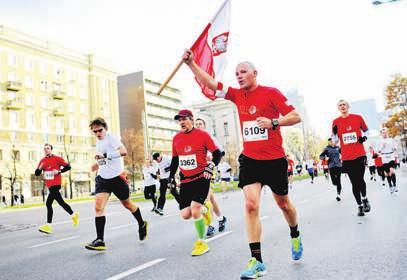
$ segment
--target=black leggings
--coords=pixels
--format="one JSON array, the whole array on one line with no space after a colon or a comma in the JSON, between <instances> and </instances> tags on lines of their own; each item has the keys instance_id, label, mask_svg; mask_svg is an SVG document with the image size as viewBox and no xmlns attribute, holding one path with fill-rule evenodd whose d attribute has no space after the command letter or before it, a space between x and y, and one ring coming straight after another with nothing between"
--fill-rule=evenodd
<instances>
[{"instance_id":1,"label":"black leggings","mask_svg":"<svg viewBox=\"0 0 407 280\"><path fill-rule=\"evenodd\" d=\"M157 208L163 210L166 200L166 193L168 186L168 179L160 179L160 195L158 201ZM175 188L170 188L170 192L174 197L178 203L179 205L180 201L179 194L176 190Z\"/></svg>"},{"instance_id":2,"label":"black leggings","mask_svg":"<svg viewBox=\"0 0 407 280\"><path fill-rule=\"evenodd\" d=\"M366 156L362 156L353 160L349 160L343 161L343 167L348 175L350 180L352 184L352 190L356 201L358 205L362 204L361 196L366 198L366 184L364 180L365 166L366 160Z\"/></svg>"},{"instance_id":3,"label":"black leggings","mask_svg":"<svg viewBox=\"0 0 407 280\"><path fill-rule=\"evenodd\" d=\"M47 210L47 223L52 223L53 214L53 210L52 205L54 200L56 200L61 207L68 213L72 216L73 212L70 206L66 203L62 197L60 191L61 187L60 185L56 185L54 186L49 187L49 194L47 198L46 204Z\"/></svg>"},{"instance_id":4,"label":"black leggings","mask_svg":"<svg viewBox=\"0 0 407 280\"><path fill-rule=\"evenodd\" d=\"M156 185L151 185L149 186L145 186L144 189L144 195L145 199L152 199L154 206L155 207L157 203L156 194L155 196L156 189Z\"/></svg>"},{"instance_id":5,"label":"black leggings","mask_svg":"<svg viewBox=\"0 0 407 280\"><path fill-rule=\"evenodd\" d=\"M341 192L342 187L341 186L341 167L331 167L333 168L329 168L329 172L333 185L335 185L337 188L337 194L340 194Z\"/></svg>"}]
</instances>

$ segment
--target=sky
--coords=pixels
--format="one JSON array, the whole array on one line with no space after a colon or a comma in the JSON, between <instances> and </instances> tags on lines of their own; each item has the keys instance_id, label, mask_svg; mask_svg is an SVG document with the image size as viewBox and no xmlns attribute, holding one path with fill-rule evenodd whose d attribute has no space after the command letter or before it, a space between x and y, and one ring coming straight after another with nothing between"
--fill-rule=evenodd
<instances>
[{"instance_id":1,"label":"sky","mask_svg":"<svg viewBox=\"0 0 407 280\"><path fill-rule=\"evenodd\" d=\"M407 38L405 29L407 25L407 0L376 6L372 5L370 0L232 0L232 8L228 64L223 79L227 84L238 87L233 73L237 62L249 60L256 64L260 84L279 88L284 91L295 87L303 95L311 124L321 136L328 135L331 122L337 115L336 102L341 98L353 101L368 98L375 98L378 111L384 110L384 89L394 73L407 74ZM142 70L153 80L164 81L180 59L184 49L190 47L224 0L142 0L0 0L0 25L4 25L85 53L92 53L112 61L113 69L121 75ZM186 105L204 100L188 68L183 66L169 85L183 89Z\"/></svg>"}]
</instances>

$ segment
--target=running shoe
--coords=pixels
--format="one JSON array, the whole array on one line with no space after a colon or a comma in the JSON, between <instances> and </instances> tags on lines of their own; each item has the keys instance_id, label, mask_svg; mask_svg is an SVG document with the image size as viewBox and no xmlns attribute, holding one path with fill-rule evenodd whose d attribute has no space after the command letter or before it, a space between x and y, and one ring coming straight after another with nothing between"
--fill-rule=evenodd
<instances>
[{"instance_id":1,"label":"running shoe","mask_svg":"<svg viewBox=\"0 0 407 280\"><path fill-rule=\"evenodd\" d=\"M364 212L363 207L361 204L359 207L358 205L358 214L356 215L361 216L365 216Z\"/></svg>"},{"instance_id":2,"label":"running shoe","mask_svg":"<svg viewBox=\"0 0 407 280\"><path fill-rule=\"evenodd\" d=\"M71 216L73 224L74 227L78 226L79 220L79 214L80 213L76 212Z\"/></svg>"},{"instance_id":3,"label":"running shoe","mask_svg":"<svg viewBox=\"0 0 407 280\"><path fill-rule=\"evenodd\" d=\"M208 225L206 236L208 238L212 237L215 233L215 229L214 227L210 225L209 227Z\"/></svg>"},{"instance_id":4,"label":"running shoe","mask_svg":"<svg viewBox=\"0 0 407 280\"><path fill-rule=\"evenodd\" d=\"M208 226L211 224L212 220L212 205L210 201L205 201L203 207L202 208L202 212L204 220L205 225Z\"/></svg>"},{"instance_id":5,"label":"running shoe","mask_svg":"<svg viewBox=\"0 0 407 280\"><path fill-rule=\"evenodd\" d=\"M154 206L151 210L151 212L156 212L156 207Z\"/></svg>"},{"instance_id":6,"label":"running shoe","mask_svg":"<svg viewBox=\"0 0 407 280\"><path fill-rule=\"evenodd\" d=\"M209 251L209 247L206 241L198 240L194 243L194 247L191 253L192 256L199 256L204 254Z\"/></svg>"},{"instance_id":7,"label":"running shoe","mask_svg":"<svg viewBox=\"0 0 407 280\"><path fill-rule=\"evenodd\" d=\"M336 198L336 199L338 202L341 201L341 197L339 193Z\"/></svg>"},{"instance_id":8,"label":"running shoe","mask_svg":"<svg viewBox=\"0 0 407 280\"><path fill-rule=\"evenodd\" d=\"M144 221L144 225L141 227L139 227L139 240L142 241L146 240L148 236L148 222L146 221Z\"/></svg>"},{"instance_id":9,"label":"running shoe","mask_svg":"<svg viewBox=\"0 0 407 280\"><path fill-rule=\"evenodd\" d=\"M162 209L158 208L156 210L155 208L155 213L156 213L161 216L165 215L164 214Z\"/></svg>"},{"instance_id":10,"label":"running shoe","mask_svg":"<svg viewBox=\"0 0 407 280\"><path fill-rule=\"evenodd\" d=\"M100 239L95 239L95 240L86 245L85 246L86 249L91 250L101 251L106 250L106 247L104 241Z\"/></svg>"},{"instance_id":11,"label":"running shoe","mask_svg":"<svg viewBox=\"0 0 407 280\"><path fill-rule=\"evenodd\" d=\"M394 188L392 187L390 187L390 193L393 194L394 192Z\"/></svg>"},{"instance_id":12,"label":"running shoe","mask_svg":"<svg viewBox=\"0 0 407 280\"><path fill-rule=\"evenodd\" d=\"M398 192L398 190L397 186L394 186L394 192Z\"/></svg>"},{"instance_id":13,"label":"running shoe","mask_svg":"<svg viewBox=\"0 0 407 280\"><path fill-rule=\"evenodd\" d=\"M219 222L219 226L218 230L219 232L223 232L224 231L226 226L227 220L225 216L222 217L224 218L220 221Z\"/></svg>"},{"instance_id":14,"label":"running shoe","mask_svg":"<svg viewBox=\"0 0 407 280\"><path fill-rule=\"evenodd\" d=\"M52 234L53 230L52 231L52 226L48 224L47 224L40 226L38 230L43 233L50 234Z\"/></svg>"},{"instance_id":15,"label":"running shoe","mask_svg":"<svg viewBox=\"0 0 407 280\"><path fill-rule=\"evenodd\" d=\"M363 204L363 211L366 212L370 212L371 208L370 204L367 198L362 200Z\"/></svg>"},{"instance_id":16,"label":"running shoe","mask_svg":"<svg viewBox=\"0 0 407 280\"><path fill-rule=\"evenodd\" d=\"M292 249L291 248L292 255L292 259L295 260L299 260L302 256L303 248L302 243L300 235L299 237L291 239Z\"/></svg>"},{"instance_id":17,"label":"running shoe","mask_svg":"<svg viewBox=\"0 0 407 280\"><path fill-rule=\"evenodd\" d=\"M240 278L243 279L255 279L262 276L266 275L267 272L266 269L265 265L261 262L260 262L253 257L251 258L250 258L248 262L247 267L241 274Z\"/></svg>"}]
</instances>

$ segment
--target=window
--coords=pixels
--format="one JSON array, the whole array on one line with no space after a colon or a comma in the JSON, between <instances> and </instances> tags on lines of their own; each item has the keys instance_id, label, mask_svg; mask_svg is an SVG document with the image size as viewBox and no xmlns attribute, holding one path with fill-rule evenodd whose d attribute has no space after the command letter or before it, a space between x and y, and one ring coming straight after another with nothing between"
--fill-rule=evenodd
<instances>
[{"instance_id":1,"label":"window","mask_svg":"<svg viewBox=\"0 0 407 280\"><path fill-rule=\"evenodd\" d=\"M12 101L16 100L16 98L17 96L15 91L8 91L8 96L9 100L14 100Z\"/></svg>"},{"instance_id":2,"label":"window","mask_svg":"<svg viewBox=\"0 0 407 280\"><path fill-rule=\"evenodd\" d=\"M8 75L8 81L16 81L16 73L12 72L9 72Z\"/></svg>"},{"instance_id":3,"label":"window","mask_svg":"<svg viewBox=\"0 0 407 280\"><path fill-rule=\"evenodd\" d=\"M75 118L70 118L69 121L69 130L72 132L76 131L75 130Z\"/></svg>"},{"instance_id":4,"label":"window","mask_svg":"<svg viewBox=\"0 0 407 280\"><path fill-rule=\"evenodd\" d=\"M82 132L83 133L87 133L88 129L88 121L85 119L81 119L81 128L80 128Z\"/></svg>"},{"instance_id":5,"label":"window","mask_svg":"<svg viewBox=\"0 0 407 280\"><path fill-rule=\"evenodd\" d=\"M9 112L9 127L12 128L17 128L19 127L18 112ZM15 140L14 138L13 142Z\"/></svg>"},{"instance_id":6,"label":"window","mask_svg":"<svg viewBox=\"0 0 407 280\"><path fill-rule=\"evenodd\" d=\"M26 119L26 128L31 130L34 129L35 129L35 117L34 112L27 112Z\"/></svg>"},{"instance_id":7,"label":"window","mask_svg":"<svg viewBox=\"0 0 407 280\"><path fill-rule=\"evenodd\" d=\"M27 134L27 138L28 142L32 142L33 141L33 137L32 133L27 133L26 136Z\"/></svg>"},{"instance_id":8,"label":"window","mask_svg":"<svg viewBox=\"0 0 407 280\"><path fill-rule=\"evenodd\" d=\"M44 131L48 131L49 129L50 118L48 114L46 113L42 113L41 118L41 127Z\"/></svg>"},{"instance_id":9,"label":"window","mask_svg":"<svg viewBox=\"0 0 407 280\"><path fill-rule=\"evenodd\" d=\"M25 96L26 104L28 106L33 106L33 97L32 95L27 93Z\"/></svg>"},{"instance_id":10,"label":"window","mask_svg":"<svg viewBox=\"0 0 407 280\"><path fill-rule=\"evenodd\" d=\"M87 99L88 98L87 91L83 88L81 88L80 91L80 98L83 99Z\"/></svg>"},{"instance_id":11,"label":"window","mask_svg":"<svg viewBox=\"0 0 407 280\"><path fill-rule=\"evenodd\" d=\"M42 62L41 61L39 65L40 71L41 74L46 74L47 68L46 64Z\"/></svg>"},{"instance_id":12,"label":"window","mask_svg":"<svg viewBox=\"0 0 407 280\"><path fill-rule=\"evenodd\" d=\"M69 138L70 142L69 140L70 144L72 144L74 143L74 136L70 136L70 140Z\"/></svg>"},{"instance_id":13,"label":"window","mask_svg":"<svg viewBox=\"0 0 407 280\"><path fill-rule=\"evenodd\" d=\"M57 142L58 144L62 144L64 141L64 136L62 135L57 135Z\"/></svg>"},{"instance_id":14,"label":"window","mask_svg":"<svg viewBox=\"0 0 407 280\"><path fill-rule=\"evenodd\" d=\"M33 62L32 60L27 58L28 59L25 59L24 67L26 71L31 71L33 67Z\"/></svg>"},{"instance_id":15,"label":"window","mask_svg":"<svg viewBox=\"0 0 407 280\"><path fill-rule=\"evenodd\" d=\"M68 85L67 88L67 95L70 96L74 96L74 89L72 85Z\"/></svg>"},{"instance_id":16,"label":"window","mask_svg":"<svg viewBox=\"0 0 407 280\"><path fill-rule=\"evenodd\" d=\"M25 79L25 87L28 88L32 88L33 84L32 77L30 76L26 76Z\"/></svg>"},{"instance_id":17,"label":"window","mask_svg":"<svg viewBox=\"0 0 407 280\"><path fill-rule=\"evenodd\" d=\"M43 142L48 142L49 140L49 134L48 133L44 133L43 136Z\"/></svg>"},{"instance_id":18,"label":"window","mask_svg":"<svg viewBox=\"0 0 407 280\"><path fill-rule=\"evenodd\" d=\"M53 83L54 90L57 91L61 91L62 87L60 83Z\"/></svg>"},{"instance_id":19,"label":"window","mask_svg":"<svg viewBox=\"0 0 407 280\"><path fill-rule=\"evenodd\" d=\"M15 133L17 132L12 131L14 132L10 132L10 138L12 142L15 142L17 134Z\"/></svg>"},{"instance_id":20,"label":"window","mask_svg":"<svg viewBox=\"0 0 407 280\"><path fill-rule=\"evenodd\" d=\"M48 100L49 102L48 96L41 96L41 107L45 109L48 109L48 104L49 104Z\"/></svg>"},{"instance_id":21,"label":"window","mask_svg":"<svg viewBox=\"0 0 407 280\"><path fill-rule=\"evenodd\" d=\"M11 53L9 53L8 56L8 64L9 66L13 66L13 67L17 66L17 56Z\"/></svg>"},{"instance_id":22,"label":"window","mask_svg":"<svg viewBox=\"0 0 407 280\"><path fill-rule=\"evenodd\" d=\"M81 114L87 114L87 104L82 104L84 103L80 104L80 110Z\"/></svg>"},{"instance_id":23,"label":"window","mask_svg":"<svg viewBox=\"0 0 407 280\"><path fill-rule=\"evenodd\" d=\"M28 160L32 161L35 160L36 160L36 152L34 151L29 151L28 154Z\"/></svg>"},{"instance_id":24,"label":"window","mask_svg":"<svg viewBox=\"0 0 407 280\"><path fill-rule=\"evenodd\" d=\"M224 135L225 137L229 136L228 123L229 122L224 122Z\"/></svg>"}]
</instances>

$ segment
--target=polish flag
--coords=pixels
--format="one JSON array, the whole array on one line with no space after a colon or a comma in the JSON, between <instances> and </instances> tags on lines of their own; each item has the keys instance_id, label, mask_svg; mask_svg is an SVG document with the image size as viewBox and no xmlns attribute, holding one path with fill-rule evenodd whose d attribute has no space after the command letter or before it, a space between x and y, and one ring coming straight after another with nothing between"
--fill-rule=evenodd
<instances>
[{"instance_id":1,"label":"polish flag","mask_svg":"<svg viewBox=\"0 0 407 280\"><path fill-rule=\"evenodd\" d=\"M231 5L230 0L225 0L225 1L213 18L208 24L197 40L195 42L191 48L194 54L194 60L200 67L210 75L218 80L220 80L223 74L224 69L226 65L226 57L229 38L229 36ZM208 98L212 100L216 99L215 95L215 91L206 87L196 79L197 82L201 88L204 95Z\"/></svg>"}]
</instances>

